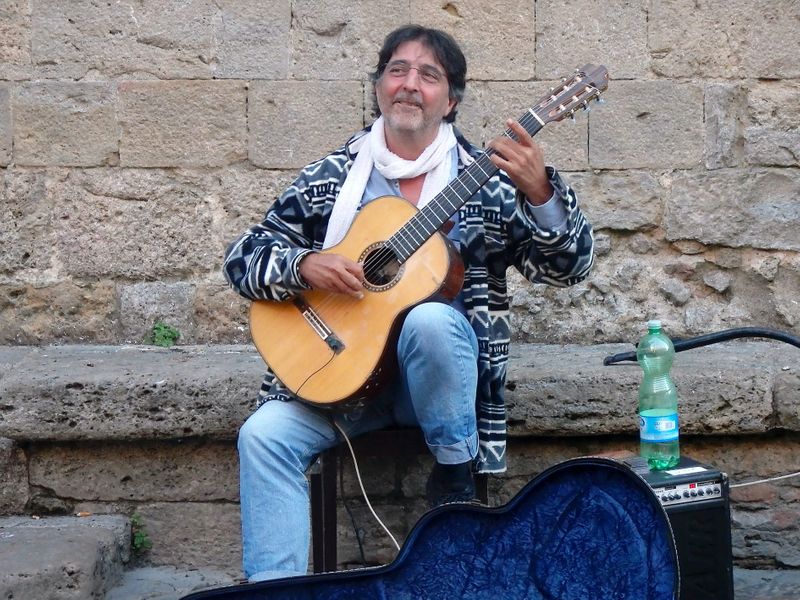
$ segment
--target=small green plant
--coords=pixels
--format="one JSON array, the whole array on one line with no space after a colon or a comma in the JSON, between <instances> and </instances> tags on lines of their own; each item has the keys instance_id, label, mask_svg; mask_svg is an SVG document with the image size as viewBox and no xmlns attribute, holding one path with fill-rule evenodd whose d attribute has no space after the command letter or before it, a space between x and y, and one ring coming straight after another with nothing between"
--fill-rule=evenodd
<instances>
[{"instance_id":1,"label":"small green plant","mask_svg":"<svg viewBox=\"0 0 800 600\"><path fill-rule=\"evenodd\" d=\"M144 527L143 519L139 513L134 513L131 518L131 531L132 535L131 544L132 550L135 556L140 556L152 547L152 541L150 540Z\"/></svg>"},{"instance_id":2,"label":"small green plant","mask_svg":"<svg viewBox=\"0 0 800 600\"><path fill-rule=\"evenodd\" d=\"M176 343L180 336L179 330L159 320L153 326L150 336L148 336L148 342L161 347L171 347Z\"/></svg>"}]
</instances>

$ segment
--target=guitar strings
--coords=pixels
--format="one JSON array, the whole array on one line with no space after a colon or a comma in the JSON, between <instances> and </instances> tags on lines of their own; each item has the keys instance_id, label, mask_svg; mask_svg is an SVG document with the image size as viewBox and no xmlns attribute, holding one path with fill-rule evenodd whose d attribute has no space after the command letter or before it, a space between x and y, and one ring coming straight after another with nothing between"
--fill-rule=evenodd
<instances>
[{"instance_id":1,"label":"guitar strings","mask_svg":"<svg viewBox=\"0 0 800 600\"><path fill-rule=\"evenodd\" d=\"M373 278L384 268L398 256L392 244L392 237L412 248L414 247L414 233L418 234L422 238L420 246L439 228L435 228L430 233L416 228L416 224L427 219L430 225L434 225L428 218L428 213L438 208L442 208L442 202L435 199L431 202L435 203L428 212L421 210L416 214L388 240L386 245L368 257L364 264L364 271L365 277L368 281ZM467 176L477 183L484 177L488 180L498 169L492 165L487 173L479 159L470 165L460 176L448 183L445 187L437 196L450 200L447 196L447 192L452 192L458 200L458 193L455 188L455 184L461 184L468 192L472 189L464 183L463 179ZM520 116L519 123L530 132L534 127L533 136L541 128L538 121L529 111ZM512 139L517 138L511 129L506 129L503 135ZM484 156L488 157L496 153L493 148L486 148ZM480 169L480 177L474 177L473 172ZM481 183L470 195L474 194L483 184ZM456 211L463 202L454 207ZM404 233L407 229L409 234ZM454 213L449 213L448 217Z\"/></svg>"}]
</instances>

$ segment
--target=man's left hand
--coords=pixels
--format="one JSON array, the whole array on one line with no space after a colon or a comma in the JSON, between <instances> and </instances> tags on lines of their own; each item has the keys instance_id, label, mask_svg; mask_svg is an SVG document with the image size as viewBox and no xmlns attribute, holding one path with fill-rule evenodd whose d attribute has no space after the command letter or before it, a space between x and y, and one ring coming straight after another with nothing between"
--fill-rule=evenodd
<instances>
[{"instance_id":1,"label":"man's left hand","mask_svg":"<svg viewBox=\"0 0 800 600\"><path fill-rule=\"evenodd\" d=\"M517 121L509 120L505 124L517 135L517 140L504 136L500 136L494 139L487 145L497 152L489 157L492 163L496 166L506 172L518 189L533 205L540 205L545 203L552 197L553 191L545 170L542 151L525 129Z\"/></svg>"}]
</instances>

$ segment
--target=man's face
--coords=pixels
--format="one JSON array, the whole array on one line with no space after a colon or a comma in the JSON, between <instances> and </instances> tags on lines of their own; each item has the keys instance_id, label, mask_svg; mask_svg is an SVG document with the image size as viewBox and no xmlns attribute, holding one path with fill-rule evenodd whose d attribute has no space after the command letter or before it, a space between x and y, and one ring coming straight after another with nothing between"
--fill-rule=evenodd
<instances>
[{"instance_id":1,"label":"man's face","mask_svg":"<svg viewBox=\"0 0 800 600\"><path fill-rule=\"evenodd\" d=\"M393 130L404 135L413 134L433 139L443 118L450 112L457 102L449 98L449 86L444 68L436 59L432 51L420 42L413 40L401 44L395 51L380 78L376 81L375 88L378 105L386 123L387 130Z\"/></svg>"}]
</instances>

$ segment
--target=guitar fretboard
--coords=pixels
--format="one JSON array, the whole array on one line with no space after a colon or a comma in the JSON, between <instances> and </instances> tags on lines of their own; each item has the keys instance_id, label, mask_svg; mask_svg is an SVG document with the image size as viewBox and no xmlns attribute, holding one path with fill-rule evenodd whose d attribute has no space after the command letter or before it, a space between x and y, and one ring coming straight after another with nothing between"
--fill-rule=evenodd
<instances>
[{"instance_id":1,"label":"guitar fretboard","mask_svg":"<svg viewBox=\"0 0 800 600\"><path fill-rule=\"evenodd\" d=\"M496 152L489 147L486 152L468 166L412 218L386 241L401 264L405 261L436 232L499 170L490 160L490 156ZM519 122L532 137L543 127L543 122L532 109L519 118ZM517 136L508 128L503 134L515 140Z\"/></svg>"}]
</instances>

